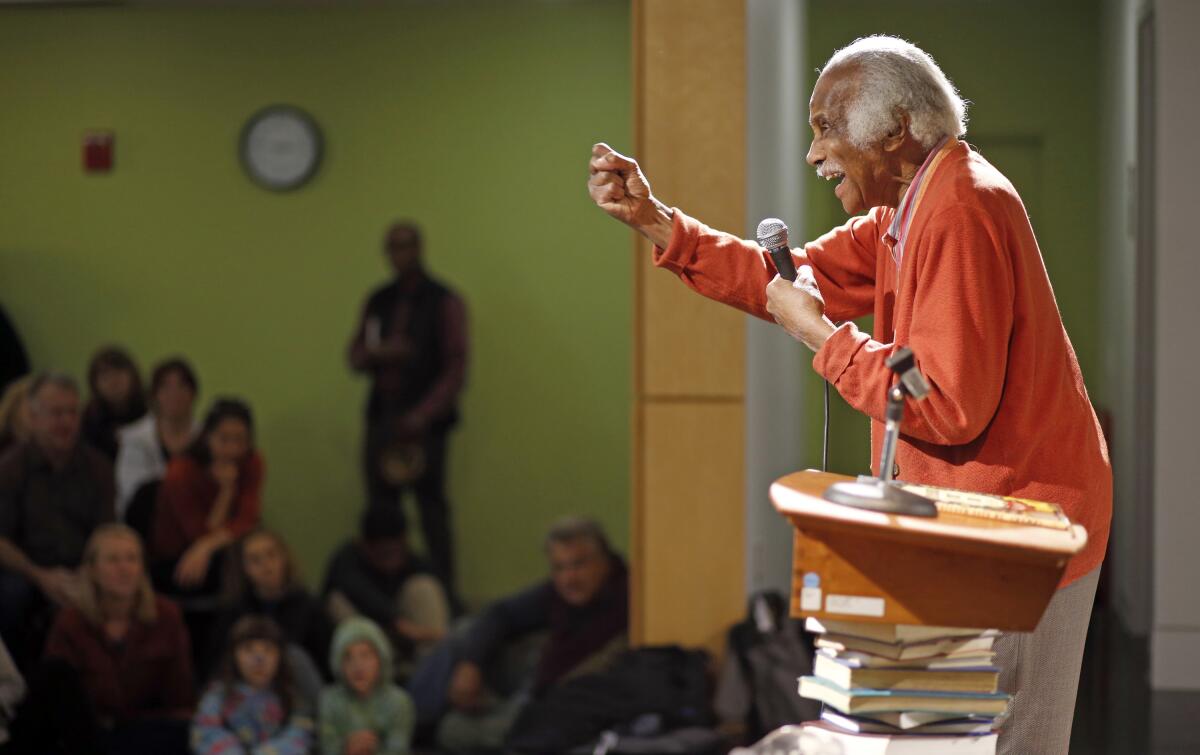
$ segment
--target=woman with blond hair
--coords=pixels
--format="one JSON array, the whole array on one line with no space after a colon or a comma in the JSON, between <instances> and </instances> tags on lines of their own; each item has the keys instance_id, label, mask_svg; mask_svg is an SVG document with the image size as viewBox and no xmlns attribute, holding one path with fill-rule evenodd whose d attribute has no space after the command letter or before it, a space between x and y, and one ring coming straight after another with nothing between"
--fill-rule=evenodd
<instances>
[{"instance_id":1,"label":"woman with blond hair","mask_svg":"<svg viewBox=\"0 0 1200 755\"><path fill-rule=\"evenodd\" d=\"M47 639L46 658L63 661L74 670L93 711L101 752L120 753L131 752L186 753L188 724L194 701L193 679L189 639L179 609L171 602L156 595L146 575L141 541L133 530L122 524L104 524L95 530L86 544L81 568L82 584L78 605L61 610Z\"/></svg>"}]
</instances>

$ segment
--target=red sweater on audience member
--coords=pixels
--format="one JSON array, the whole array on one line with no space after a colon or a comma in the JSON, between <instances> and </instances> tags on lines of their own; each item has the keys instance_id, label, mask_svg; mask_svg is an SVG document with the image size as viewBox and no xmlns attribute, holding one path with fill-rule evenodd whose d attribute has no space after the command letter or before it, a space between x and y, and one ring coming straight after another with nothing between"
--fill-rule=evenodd
<instances>
[{"instance_id":1,"label":"red sweater on audience member","mask_svg":"<svg viewBox=\"0 0 1200 755\"><path fill-rule=\"evenodd\" d=\"M207 519L219 492L219 486L206 466L185 453L171 460L161 485L154 520L153 551L157 558L170 559L177 558L192 544L209 532ZM261 490L264 473L264 461L257 452L253 452L240 466L235 496L224 528L236 539L258 525L261 517Z\"/></svg>"},{"instance_id":2,"label":"red sweater on audience member","mask_svg":"<svg viewBox=\"0 0 1200 755\"><path fill-rule=\"evenodd\" d=\"M123 641L115 642L108 639L102 626L94 625L76 608L66 608L59 613L48 637L45 653L46 657L63 659L79 672L81 683L99 718L120 721L155 718L184 718L190 715L194 698L189 638L179 610L172 602L160 597L155 597L156 620L149 624L133 620Z\"/></svg>"}]
</instances>

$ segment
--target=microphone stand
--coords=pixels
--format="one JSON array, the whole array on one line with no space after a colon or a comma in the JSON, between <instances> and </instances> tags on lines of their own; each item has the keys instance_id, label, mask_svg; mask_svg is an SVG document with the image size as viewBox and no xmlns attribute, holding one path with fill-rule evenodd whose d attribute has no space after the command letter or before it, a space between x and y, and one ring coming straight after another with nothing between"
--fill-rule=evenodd
<instances>
[{"instance_id":1,"label":"microphone stand","mask_svg":"<svg viewBox=\"0 0 1200 755\"><path fill-rule=\"evenodd\" d=\"M937 515L936 505L930 500L905 490L893 480L895 455L906 398L924 399L930 389L915 363L915 356L909 347L903 347L885 361L887 365L899 378L889 389L878 478L860 476L856 482L841 482L833 484L824 492L823 497L834 503L882 512L914 516L933 517Z\"/></svg>"}]
</instances>

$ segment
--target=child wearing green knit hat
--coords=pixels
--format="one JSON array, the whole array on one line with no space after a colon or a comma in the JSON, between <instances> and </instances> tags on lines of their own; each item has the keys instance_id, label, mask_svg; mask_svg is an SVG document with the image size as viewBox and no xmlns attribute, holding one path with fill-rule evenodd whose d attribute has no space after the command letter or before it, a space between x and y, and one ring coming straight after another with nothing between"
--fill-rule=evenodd
<instances>
[{"instance_id":1,"label":"child wearing green knit hat","mask_svg":"<svg viewBox=\"0 0 1200 755\"><path fill-rule=\"evenodd\" d=\"M319 707L321 752L348 755L392 755L409 752L415 723L415 710L409 694L392 683L392 653L389 641L378 625L366 618L356 617L343 621L335 632L331 649L330 664L337 681L322 692Z\"/></svg>"}]
</instances>

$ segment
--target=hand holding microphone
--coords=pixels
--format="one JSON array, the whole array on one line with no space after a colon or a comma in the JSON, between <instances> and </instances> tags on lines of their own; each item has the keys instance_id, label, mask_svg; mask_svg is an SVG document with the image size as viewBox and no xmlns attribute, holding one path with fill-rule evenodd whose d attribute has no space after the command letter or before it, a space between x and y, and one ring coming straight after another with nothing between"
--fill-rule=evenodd
<instances>
[{"instance_id":1,"label":"hand holding microphone","mask_svg":"<svg viewBox=\"0 0 1200 755\"><path fill-rule=\"evenodd\" d=\"M835 328L824 316L824 302L810 265L802 265L797 271L791 254L786 223L774 218L767 218L759 224L757 234L759 244L767 250L779 274L767 285L766 292L768 313L794 338L804 343L814 351L818 350Z\"/></svg>"}]
</instances>

